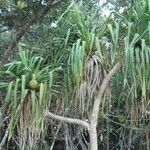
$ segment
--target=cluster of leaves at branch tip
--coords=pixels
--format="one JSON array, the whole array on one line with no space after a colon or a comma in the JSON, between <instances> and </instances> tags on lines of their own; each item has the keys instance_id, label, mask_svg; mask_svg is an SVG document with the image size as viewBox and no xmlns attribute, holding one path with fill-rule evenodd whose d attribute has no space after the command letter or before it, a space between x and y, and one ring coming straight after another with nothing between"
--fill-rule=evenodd
<instances>
[{"instance_id":1,"label":"cluster of leaves at branch tip","mask_svg":"<svg viewBox=\"0 0 150 150\"><path fill-rule=\"evenodd\" d=\"M32 90L38 90L40 86L39 85L38 80L37 82L36 77L34 73L32 76L32 78L29 82L29 88Z\"/></svg>"}]
</instances>

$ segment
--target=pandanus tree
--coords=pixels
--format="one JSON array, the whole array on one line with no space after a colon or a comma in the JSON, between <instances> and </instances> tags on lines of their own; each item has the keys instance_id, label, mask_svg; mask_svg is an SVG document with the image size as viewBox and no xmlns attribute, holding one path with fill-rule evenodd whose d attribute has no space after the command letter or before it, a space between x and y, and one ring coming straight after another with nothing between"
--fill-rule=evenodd
<instances>
[{"instance_id":1,"label":"pandanus tree","mask_svg":"<svg viewBox=\"0 0 150 150\"><path fill-rule=\"evenodd\" d=\"M34 148L37 140L41 137L45 127L44 122L43 114L46 107L50 103L51 91L50 93L53 80L53 72L62 68L53 68L49 65L45 66L43 57L32 54L32 50L28 50L26 45L19 43L19 56L18 60L12 62L5 65L3 71L1 71L1 79L3 78L3 82L1 81L1 88L3 87L6 93L7 93L6 97L3 102L2 114L8 116L9 123L6 134L8 134L8 140L10 140L14 134L18 134L19 138L19 145L20 149L30 149ZM17 131L15 130L17 126ZM7 86L8 90L6 88Z\"/></svg>"},{"instance_id":2,"label":"pandanus tree","mask_svg":"<svg viewBox=\"0 0 150 150\"><path fill-rule=\"evenodd\" d=\"M71 118L67 118L55 115L50 112L46 112L46 116L62 121L68 122L76 124L81 125L87 129L89 133L90 137L90 141L89 150L98 150L97 136L97 132L96 130L98 122L99 115L100 115L107 119L106 107L107 101L109 101L109 92L113 93L114 89L111 88L110 81L114 78L112 78L120 69L122 76L122 86L120 87L118 86L118 90L122 88L122 92L127 94L127 98L124 102L126 107L129 118L136 120L140 117L143 118L147 117L146 108L148 105L149 93L148 89L150 78L149 80L150 67L149 63L150 59L150 52L149 41L150 35L149 28L150 30L149 20L150 16L149 15L149 2L144 2L139 0L133 3L130 10L124 16L114 12L112 14L117 16L114 21L110 20L103 21L97 26L95 19L98 19L94 13L95 16L86 16L81 10L76 7L71 12L71 20L75 23L76 27L76 32L78 39L76 43L72 47L69 59L70 72L69 77L69 81L73 82L74 95L75 105L77 109L77 114L82 118L88 118L87 121L80 120ZM103 44L102 40L105 35L107 35L111 45L109 49L106 49L104 44ZM118 118L120 122L124 122L127 118L125 115L119 115ZM135 125L135 121L131 121L129 125ZM111 103L109 109L111 109ZM131 146L130 143L128 148ZM113 86L116 88L117 86Z\"/></svg>"},{"instance_id":3,"label":"pandanus tree","mask_svg":"<svg viewBox=\"0 0 150 150\"><path fill-rule=\"evenodd\" d=\"M96 11L93 16L87 16L76 6L74 6L70 13L69 17L70 17L72 23L76 24L76 33L78 38L76 43L73 46L70 53L68 64L68 78L72 83L71 85L73 89L73 106L76 106L75 109L76 116L79 116L88 120L89 121L84 121L79 119L67 118L56 115L50 112L46 111L45 115L58 120L76 124L83 126L89 133L90 137L90 143L89 148L92 150L98 149L97 138L97 131L96 131L98 120L99 114L104 111L105 107L105 99L103 99L104 95L107 95L108 86L111 78L122 66L122 62L118 62L120 59L116 58L111 65L108 63L112 62L109 58L111 54L107 52L105 53L102 43L102 39L104 30L106 30L100 27L106 24L104 22L98 27L94 24L96 15ZM117 37L118 33L116 29L115 36ZM114 51L112 51L112 55L114 53L114 58L115 56ZM115 39L114 43L119 39Z\"/></svg>"},{"instance_id":4,"label":"pandanus tree","mask_svg":"<svg viewBox=\"0 0 150 150\"><path fill-rule=\"evenodd\" d=\"M37 56L28 51L20 49L19 53L20 57L20 61L14 61L4 66L5 70L1 72L3 79L1 86L7 93L6 97L3 103L3 107L2 111L8 118L8 139L12 138L16 131L20 137L21 148L27 148L28 145L31 150L35 145L30 141L36 142L41 136L45 134L47 122L51 119L67 123L75 124L81 126L83 133L89 132L89 145L83 149L98 150L98 145L102 149L98 135L102 125L107 125L108 134L106 146L109 150L109 123L115 115L110 113L116 111L117 107L120 111L116 118L119 122L118 125L131 129L129 133L129 143L122 148L131 148L131 138L133 129L137 129L140 123L142 129L148 126L144 123L148 120L149 110L149 87L150 79L149 75L150 71L150 25L149 21L150 15L150 6L149 1L138 0L127 5L127 10L121 14L113 11L108 18L103 18L98 10L87 13L81 9L84 7L72 3L67 10L67 14L64 19L67 27L67 36L63 39L59 39L58 45L60 52L57 52L54 61L55 63L44 61L42 57ZM71 145L66 141L67 147L71 149ZM147 142L147 147L149 147L149 138L146 138ZM53 79L53 75L56 71L56 78ZM107 136L102 135L101 140ZM109 48L105 47L109 42ZM122 131L119 127L118 132ZM118 142L117 146L122 144ZM61 73L57 71L61 69ZM140 117L143 121L139 120ZM104 39L108 39L106 42Z\"/></svg>"}]
</instances>

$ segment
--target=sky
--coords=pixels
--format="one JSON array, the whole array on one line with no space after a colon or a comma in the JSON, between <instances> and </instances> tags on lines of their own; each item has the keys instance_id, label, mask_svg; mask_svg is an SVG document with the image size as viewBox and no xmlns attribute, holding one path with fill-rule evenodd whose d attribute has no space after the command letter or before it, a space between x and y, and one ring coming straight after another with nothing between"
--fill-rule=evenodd
<instances>
[{"instance_id":1,"label":"sky","mask_svg":"<svg viewBox=\"0 0 150 150\"><path fill-rule=\"evenodd\" d=\"M111 12L110 9L112 9L114 6L112 4L108 3L107 6L103 7L102 10L103 11L102 14L103 15L107 17L109 16ZM107 0L99 0L99 5L102 6L106 1ZM124 8L120 8L119 13L122 13L124 10Z\"/></svg>"},{"instance_id":2,"label":"sky","mask_svg":"<svg viewBox=\"0 0 150 150\"><path fill-rule=\"evenodd\" d=\"M114 6L109 3L106 7L103 7L102 11L104 12L102 14L107 17L109 16L111 12L109 8L112 8ZM106 1L107 0L99 0L99 5L102 6Z\"/></svg>"}]
</instances>

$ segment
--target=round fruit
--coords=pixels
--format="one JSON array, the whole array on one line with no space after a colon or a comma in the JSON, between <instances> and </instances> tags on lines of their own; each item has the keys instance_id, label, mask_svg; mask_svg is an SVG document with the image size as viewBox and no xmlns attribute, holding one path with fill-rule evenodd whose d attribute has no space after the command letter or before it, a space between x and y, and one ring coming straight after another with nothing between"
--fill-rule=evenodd
<instances>
[{"instance_id":1,"label":"round fruit","mask_svg":"<svg viewBox=\"0 0 150 150\"><path fill-rule=\"evenodd\" d=\"M39 86L37 80L33 79L29 81L29 85L30 89L31 89L35 90L39 88Z\"/></svg>"}]
</instances>

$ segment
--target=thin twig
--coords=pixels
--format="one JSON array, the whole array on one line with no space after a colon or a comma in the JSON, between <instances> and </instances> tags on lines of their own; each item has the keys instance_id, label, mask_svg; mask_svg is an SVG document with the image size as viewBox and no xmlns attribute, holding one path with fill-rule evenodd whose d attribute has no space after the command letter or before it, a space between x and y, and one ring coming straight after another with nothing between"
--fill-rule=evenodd
<instances>
[{"instance_id":1,"label":"thin twig","mask_svg":"<svg viewBox=\"0 0 150 150\"><path fill-rule=\"evenodd\" d=\"M104 118L107 119L111 122L115 124L123 127L123 128L136 130L143 131L143 132L146 131L150 131L150 129L145 129L147 128L143 129L145 128L140 128L128 126L125 125L117 122L107 117Z\"/></svg>"}]
</instances>

